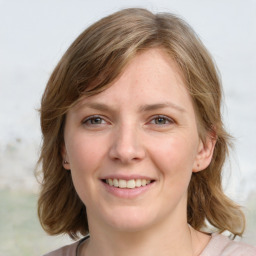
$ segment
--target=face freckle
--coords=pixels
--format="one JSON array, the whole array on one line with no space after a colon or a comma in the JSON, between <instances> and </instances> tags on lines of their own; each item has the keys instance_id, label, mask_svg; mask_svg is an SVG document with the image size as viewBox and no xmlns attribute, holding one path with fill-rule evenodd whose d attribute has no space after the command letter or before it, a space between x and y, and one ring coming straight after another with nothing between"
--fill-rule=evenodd
<instances>
[{"instance_id":1,"label":"face freckle","mask_svg":"<svg viewBox=\"0 0 256 256\"><path fill-rule=\"evenodd\" d=\"M79 106L70 110L67 115L64 134L65 144L63 154L68 160L71 171L73 182L78 194L86 206L88 218L92 224L123 230L135 230L144 229L163 221L169 222L174 220L178 223L186 219L186 193L193 169L200 155L201 142L198 135L196 119L191 98L185 86L178 67L162 49L151 49L136 55L127 66L119 78L106 90L96 95L84 99ZM144 186L135 186L137 180L141 180L146 180L148 184ZM113 181L117 183L117 187L111 185ZM131 188L127 188L128 180Z\"/></svg>"}]
</instances>

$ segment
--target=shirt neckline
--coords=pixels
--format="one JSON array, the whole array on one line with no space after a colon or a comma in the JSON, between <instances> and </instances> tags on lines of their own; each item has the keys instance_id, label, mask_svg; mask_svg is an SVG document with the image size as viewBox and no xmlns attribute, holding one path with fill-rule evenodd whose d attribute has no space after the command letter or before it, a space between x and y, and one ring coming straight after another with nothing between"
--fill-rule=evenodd
<instances>
[{"instance_id":1,"label":"shirt neckline","mask_svg":"<svg viewBox=\"0 0 256 256\"><path fill-rule=\"evenodd\" d=\"M85 240L89 239L90 235L89 234L83 238L79 241L77 246L76 249L76 256L79 256L79 253L78 255L80 247L84 242Z\"/></svg>"},{"instance_id":2,"label":"shirt neckline","mask_svg":"<svg viewBox=\"0 0 256 256\"><path fill-rule=\"evenodd\" d=\"M200 254L200 255L204 255L202 254L205 253L214 241L216 236L220 235L217 233L213 233L212 232L211 237L208 243L201 253ZM76 256L79 256L79 253L78 255L80 247L84 242L85 241L90 238L90 235L89 234L83 238L79 241L77 246L76 249Z\"/></svg>"}]
</instances>

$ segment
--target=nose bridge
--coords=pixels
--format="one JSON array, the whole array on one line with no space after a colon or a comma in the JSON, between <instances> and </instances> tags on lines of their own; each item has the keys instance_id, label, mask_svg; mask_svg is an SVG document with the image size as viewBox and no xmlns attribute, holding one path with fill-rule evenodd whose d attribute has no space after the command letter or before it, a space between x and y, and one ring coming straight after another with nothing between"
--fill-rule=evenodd
<instances>
[{"instance_id":1,"label":"nose bridge","mask_svg":"<svg viewBox=\"0 0 256 256\"><path fill-rule=\"evenodd\" d=\"M119 161L124 163L128 163L135 160L139 160L143 158L145 154L144 148L141 139L142 139L139 134L139 127L135 124L133 122L129 121L126 120L117 126L113 135L113 139L112 144L110 151L110 155L112 159L119 160Z\"/></svg>"}]
</instances>

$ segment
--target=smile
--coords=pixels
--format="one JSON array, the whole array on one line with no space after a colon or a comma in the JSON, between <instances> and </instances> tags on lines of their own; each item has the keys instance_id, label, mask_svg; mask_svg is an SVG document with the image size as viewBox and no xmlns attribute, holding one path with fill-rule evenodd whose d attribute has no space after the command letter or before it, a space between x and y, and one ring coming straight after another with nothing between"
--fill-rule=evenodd
<instances>
[{"instance_id":1,"label":"smile","mask_svg":"<svg viewBox=\"0 0 256 256\"><path fill-rule=\"evenodd\" d=\"M107 178L109 179L104 180L104 182L111 186L117 187L120 188L127 188L131 189L135 188L144 187L153 182L153 180L141 179L132 179L128 180L120 179L113 179Z\"/></svg>"}]
</instances>

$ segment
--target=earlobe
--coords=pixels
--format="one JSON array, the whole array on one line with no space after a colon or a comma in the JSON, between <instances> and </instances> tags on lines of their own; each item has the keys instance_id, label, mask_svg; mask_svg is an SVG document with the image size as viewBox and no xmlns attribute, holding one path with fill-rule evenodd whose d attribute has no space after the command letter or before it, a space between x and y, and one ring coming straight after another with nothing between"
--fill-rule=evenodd
<instances>
[{"instance_id":1,"label":"earlobe","mask_svg":"<svg viewBox=\"0 0 256 256\"><path fill-rule=\"evenodd\" d=\"M204 143L201 139L199 143L198 151L194 164L193 168L193 172L197 172L201 171L205 169L210 165L212 158L216 142L216 136L207 136L207 137Z\"/></svg>"},{"instance_id":2,"label":"earlobe","mask_svg":"<svg viewBox=\"0 0 256 256\"><path fill-rule=\"evenodd\" d=\"M62 149L62 153L61 151L63 161L62 162L63 167L67 170L70 170L70 165L67 152L66 149L65 144L63 144Z\"/></svg>"}]
</instances>

